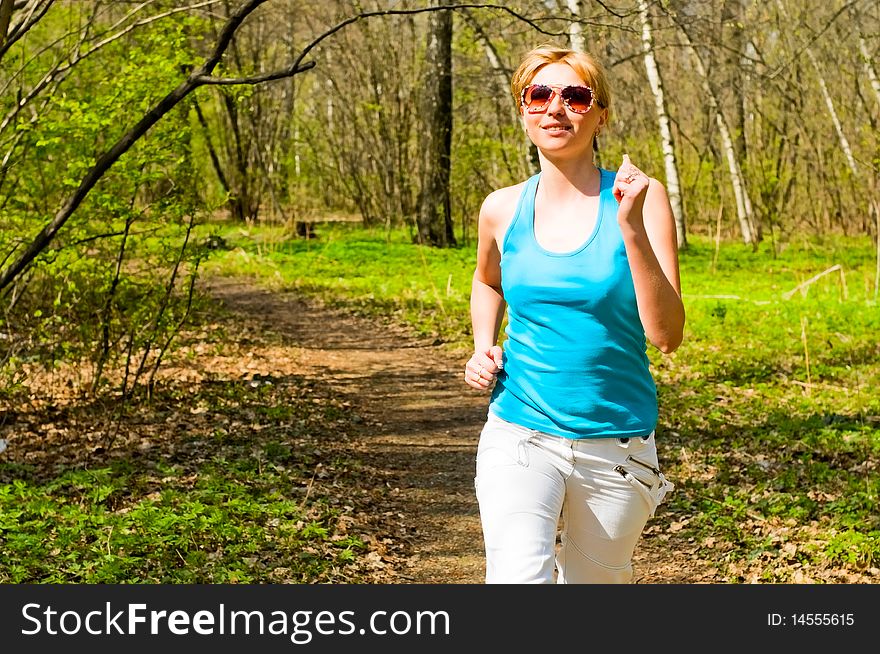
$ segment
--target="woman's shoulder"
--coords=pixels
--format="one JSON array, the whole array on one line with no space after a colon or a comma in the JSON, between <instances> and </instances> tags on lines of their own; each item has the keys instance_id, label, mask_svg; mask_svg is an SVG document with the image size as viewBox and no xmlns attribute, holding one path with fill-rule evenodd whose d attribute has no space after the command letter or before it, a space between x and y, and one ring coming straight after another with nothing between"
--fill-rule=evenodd
<instances>
[{"instance_id":1,"label":"woman's shoulder","mask_svg":"<svg viewBox=\"0 0 880 654\"><path fill-rule=\"evenodd\" d=\"M487 195L482 204L480 212L480 218L490 223L496 224L500 221L505 220L509 221L512 217L520 197L528 181L527 180L517 184L497 189Z\"/></svg>"}]
</instances>

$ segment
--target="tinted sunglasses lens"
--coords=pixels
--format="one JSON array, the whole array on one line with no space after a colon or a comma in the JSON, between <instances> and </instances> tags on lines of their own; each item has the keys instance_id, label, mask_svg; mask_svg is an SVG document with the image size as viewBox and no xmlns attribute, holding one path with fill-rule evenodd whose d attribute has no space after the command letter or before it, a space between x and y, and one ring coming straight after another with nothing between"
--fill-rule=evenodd
<instances>
[{"instance_id":1,"label":"tinted sunglasses lens","mask_svg":"<svg viewBox=\"0 0 880 654\"><path fill-rule=\"evenodd\" d=\"M586 87L568 86L561 90L561 96L571 110L577 113L585 113L590 109L593 98L591 90Z\"/></svg>"},{"instance_id":2,"label":"tinted sunglasses lens","mask_svg":"<svg viewBox=\"0 0 880 654\"><path fill-rule=\"evenodd\" d=\"M541 109L548 104L553 92L550 87L543 85L531 85L526 90L524 97L524 103L527 109L531 111L536 111Z\"/></svg>"}]
</instances>

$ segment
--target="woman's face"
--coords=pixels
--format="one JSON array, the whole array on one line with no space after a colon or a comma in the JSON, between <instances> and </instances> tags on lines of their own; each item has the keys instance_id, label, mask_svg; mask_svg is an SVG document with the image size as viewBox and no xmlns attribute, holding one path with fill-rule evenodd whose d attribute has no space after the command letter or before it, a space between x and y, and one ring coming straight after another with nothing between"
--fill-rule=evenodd
<instances>
[{"instance_id":1,"label":"woman's face","mask_svg":"<svg viewBox=\"0 0 880 654\"><path fill-rule=\"evenodd\" d=\"M532 79L529 84L544 84L552 87L556 90L545 109L534 114L520 107L529 139L546 155L567 155L577 156L586 154L592 158L592 140L597 128L605 122L607 111L598 106L595 100L587 113L576 113L565 106L559 92L560 88L566 86L586 86L586 82L567 64L558 62L546 65L540 69Z\"/></svg>"}]
</instances>

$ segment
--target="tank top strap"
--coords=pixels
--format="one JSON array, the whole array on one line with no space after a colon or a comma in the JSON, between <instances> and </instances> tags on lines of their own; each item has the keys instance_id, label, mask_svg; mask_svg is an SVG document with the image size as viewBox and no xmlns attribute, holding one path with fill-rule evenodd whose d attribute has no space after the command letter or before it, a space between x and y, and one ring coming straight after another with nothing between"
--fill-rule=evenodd
<instances>
[{"instance_id":1,"label":"tank top strap","mask_svg":"<svg viewBox=\"0 0 880 654\"><path fill-rule=\"evenodd\" d=\"M616 219L617 211L619 205L613 194L614 179L616 173L599 167L601 176L600 189L600 206L602 213L598 218L600 222L600 229L606 232L610 230L613 234L618 234L619 230Z\"/></svg>"},{"instance_id":2,"label":"tank top strap","mask_svg":"<svg viewBox=\"0 0 880 654\"><path fill-rule=\"evenodd\" d=\"M524 229L529 230L531 225L530 218L534 215L535 203L535 197L540 176L540 172L534 175L527 180L518 200L514 214L506 231L502 244L502 252L507 249L507 244L510 240L513 234Z\"/></svg>"},{"instance_id":3,"label":"tank top strap","mask_svg":"<svg viewBox=\"0 0 880 654\"><path fill-rule=\"evenodd\" d=\"M606 211L608 207L612 207L616 216L617 202L613 199L613 189L616 172L599 167L599 171L601 176L600 189L600 196L604 195L613 200L610 204L606 204Z\"/></svg>"}]
</instances>

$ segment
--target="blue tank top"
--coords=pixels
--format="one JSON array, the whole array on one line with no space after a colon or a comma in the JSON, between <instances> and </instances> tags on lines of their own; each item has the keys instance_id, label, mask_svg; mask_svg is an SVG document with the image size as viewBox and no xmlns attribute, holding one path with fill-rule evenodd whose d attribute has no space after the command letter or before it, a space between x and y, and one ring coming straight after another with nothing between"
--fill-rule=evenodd
<instances>
[{"instance_id":1,"label":"blue tank top","mask_svg":"<svg viewBox=\"0 0 880 654\"><path fill-rule=\"evenodd\" d=\"M490 411L499 417L522 426L569 438L635 437L649 435L655 428L658 413L656 387L649 368L644 330L638 314L634 286L619 225L616 218L618 204L611 192L615 173L602 169L598 216L592 234L576 249L563 253L547 251L536 241L534 229L535 196L541 173L528 179L502 243L501 259L502 289L508 308L503 370L499 373L490 403Z\"/></svg>"}]
</instances>

